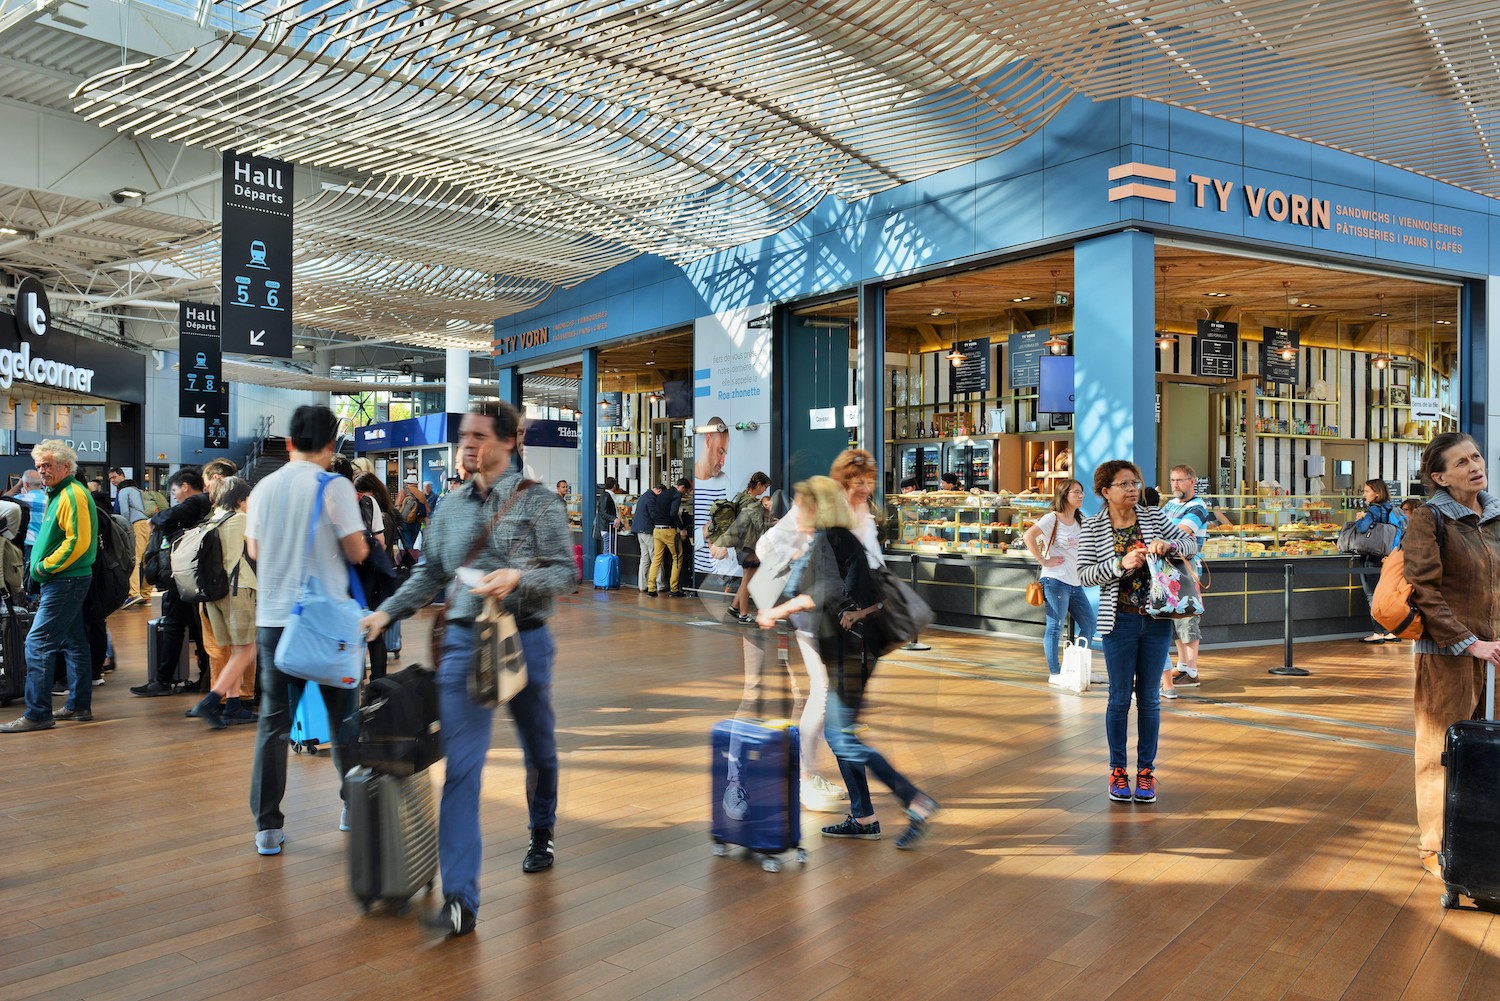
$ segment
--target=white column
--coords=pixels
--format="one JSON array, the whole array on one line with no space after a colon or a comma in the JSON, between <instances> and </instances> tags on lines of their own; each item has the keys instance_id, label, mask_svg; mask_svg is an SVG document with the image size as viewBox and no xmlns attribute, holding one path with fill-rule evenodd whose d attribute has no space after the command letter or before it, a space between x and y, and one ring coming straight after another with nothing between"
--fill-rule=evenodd
<instances>
[{"instance_id":1,"label":"white column","mask_svg":"<svg viewBox=\"0 0 1500 1001\"><path fill-rule=\"evenodd\" d=\"M446 351L446 374L445 411L451 413L464 413L468 411L470 397L469 390L470 368L469 352L463 349L449 348Z\"/></svg>"}]
</instances>

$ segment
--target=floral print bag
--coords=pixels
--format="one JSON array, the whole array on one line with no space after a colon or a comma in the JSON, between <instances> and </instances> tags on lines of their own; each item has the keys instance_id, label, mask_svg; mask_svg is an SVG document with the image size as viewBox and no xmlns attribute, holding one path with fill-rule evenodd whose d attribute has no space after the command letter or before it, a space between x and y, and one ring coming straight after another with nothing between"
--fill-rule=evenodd
<instances>
[{"instance_id":1,"label":"floral print bag","mask_svg":"<svg viewBox=\"0 0 1500 1001\"><path fill-rule=\"evenodd\" d=\"M1199 581L1190 561L1180 557L1148 555L1147 562L1150 579L1150 591L1144 611L1148 615L1158 618L1187 618L1203 614L1204 608Z\"/></svg>"}]
</instances>

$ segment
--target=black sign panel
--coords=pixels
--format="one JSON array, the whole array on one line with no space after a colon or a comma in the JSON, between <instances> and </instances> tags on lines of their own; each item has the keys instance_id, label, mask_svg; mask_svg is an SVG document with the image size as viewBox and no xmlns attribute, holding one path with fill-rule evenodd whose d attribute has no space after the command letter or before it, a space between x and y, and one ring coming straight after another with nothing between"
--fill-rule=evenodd
<instances>
[{"instance_id":1,"label":"black sign panel","mask_svg":"<svg viewBox=\"0 0 1500 1001\"><path fill-rule=\"evenodd\" d=\"M950 394L967 393L986 393L989 389L991 341L988 337L957 341L953 349L964 357L950 366Z\"/></svg>"},{"instance_id":2,"label":"black sign panel","mask_svg":"<svg viewBox=\"0 0 1500 1001\"><path fill-rule=\"evenodd\" d=\"M222 387L222 357L219 334L219 309L217 305L182 302L179 306L179 412L180 416L205 418L217 414L220 409L220 394Z\"/></svg>"},{"instance_id":3,"label":"black sign panel","mask_svg":"<svg viewBox=\"0 0 1500 1001\"><path fill-rule=\"evenodd\" d=\"M598 394L599 427L620 427L623 422L623 392L603 392Z\"/></svg>"},{"instance_id":4,"label":"black sign panel","mask_svg":"<svg viewBox=\"0 0 1500 1001\"><path fill-rule=\"evenodd\" d=\"M216 415L205 421L204 449L217 449L222 450L228 448L229 441L228 434L228 415Z\"/></svg>"},{"instance_id":5,"label":"black sign panel","mask_svg":"<svg viewBox=\"0 0 1500 1001\"><path fill-rule=\"evenodd\" d=\"M1300 355L1300 333L1273 327L1264 327L1260 361L1261 378L1272 383L1295 385L1299 383Z\"/></svg>"},{"instance_id":6,"label":"black sign panel","mask_svg":"<svg viewBox=\"0 0 1500 1001\"><path fill-rule=\"evenodd\" d=\"M223 194L221 252L222 345L224 351L292 358L292 239L293 167L287 162L227 151L223 158Z\"/></svg>"},{"instance_id":7,"label":"black sign panel","mask_svg":"<svg viewBox=\"0 0 1500 1001\"><path fill-rule=\"evenodd\" d=\"M1238 378L1238 323L1212 320L1198 320L1194 357L1194 375L1232 379Z\"/></svg>"},{"instance_id":8,"label":"black sign panel","mask_svg":"<svg viewBox=\"0 0 1500 1001\"><path fill-rule=\"evenodd\" d=\"M1013 333L1008 337L1010 385L1012 389L1038 387L1040 379L1040 358L1047 352L1044 343L1050 336L1047 327L1035 330Z\"/></svg>"}]
</instances>

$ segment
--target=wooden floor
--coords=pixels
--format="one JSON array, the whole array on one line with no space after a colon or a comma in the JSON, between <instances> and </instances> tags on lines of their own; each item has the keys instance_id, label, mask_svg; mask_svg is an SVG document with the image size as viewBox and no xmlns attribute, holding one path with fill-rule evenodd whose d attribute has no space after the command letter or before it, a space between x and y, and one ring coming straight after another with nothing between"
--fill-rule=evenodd
<instances>
[{"instance_id":1,"label":"wooden floor","mask_svg":"<svg viewBox=\"0 0 1500 1001\"><path fill-rule=\"evenodd\" d=\"M520 872L527 826L518 750L503 714L486 776L484 898L476 935L460 941L431 940L411 917L363 916L347 891L335 776L326 756L291 759L286 851L268 859L255 854L248 793L253 727L211 732L182 715L189 698L133 699L125 689L143 680L145 610L120 612L111 623L122 666L95 695L96 722L0 739L0 998L123 999L689 999L1078 998L1493 999L1500 995L1500 928L1488 913L1439 909L1439 885L1417 865L1410 755L1409 648L1340 642L1299 646L1309 678L1270 678L1281 647L1207 652L1202 689L1165 705L1157 805L1112 805L1105 796L1104 692L1078 696L1050 690L1036 646L935 631L932 653L903 655L881 667L867 737L944 805L929 839L914 853L894 850L900 813L882 792L885 841L822 841L815 829L828 815L804 814L808 862L771 875L743 857L715 858L709 848L706 733L738 700L743 628L721 624L721 605L585 591L561 603L556 698L564 772L555 870L531 877ZM425 647L408 627L409 654Z\"/></svg>"}]
</instances>

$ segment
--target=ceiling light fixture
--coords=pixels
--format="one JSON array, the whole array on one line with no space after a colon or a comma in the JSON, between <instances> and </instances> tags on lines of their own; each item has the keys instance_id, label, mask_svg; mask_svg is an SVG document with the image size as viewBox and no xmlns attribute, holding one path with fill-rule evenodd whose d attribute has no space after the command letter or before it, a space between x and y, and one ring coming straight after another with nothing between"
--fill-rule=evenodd
<instances>
[{"instance_id":1,"label":"ceiling light fixture","mask_svg":"<svg viewBox=\"0 0 1500 1001\"><path fill-rule=\"evenodd\" d=\"M1376 370L1384 370L1389 366L1392 360L1389 354L1390 333L1388 319L1385 324L1384 335L1384 350L1373 358L1371 363ZM1377 293L1378 304L1383 305L1385 293ZM1373 315L1384 317L1390 314L1383 312L1378 312Z\"/></svg>"},{"instance_id":2,"label":"ceiling light fixture","mask_svg":"<svg viewBox=\"0 0 1500 1001\"><path fill-rule=\"evenodd\" d=\"M1155 342L1158 349L1167 349L1173 346L1177 341L1176 335L1162 328L1165 310L1167 275L1171 265L1160 265L1162 276L1158 307L1156 311L1157 328Z\"/></svg>"},{"instance_id":3,"label":"ceiling light fixture","mask_svg":"<svg viewBox=\"0 0 1500 1001\"><path fill-rule=\"evenodd\" d=\"M1219 291L1213 292L1206 292L1202 294L1207 297L1229 297L1231 293Z\"/></svg>"},{"instance_id":4,"label":"ceiling light fixture","mask_svg":"<svg viewBox=\"0 0 1500 1001\"><path fill-rule=\"evenodd\" d=\"M111 192L111 198L117 204L122 204L128 201L141 199L146 195L144 191L130 187L122 187Z\"/></svg>"},{"instance_id":5,"label":"ceiling light fixture","mask_svg":"<svg viewBox=\"0 0 1500 1001\"><path fill-rule=\"evenodd\" d=\"M1069 342L1061 338L1054 332L1043 344L1049 351L1052 355L1061 355L1065 353Z\"/></svg>"},{"instance_id":6,"label":"ceiling light fixture","mask_svg":"<svg viewBox=\"0 0 1500 1001\"><path fill-rule=\"evenodd\" d=\"M7 235L16 235L20 232L15 228L8 226L0 226L0 234Z\"/></svg>"},{"instance_id":7,"label":"ceiling light fixture","mask_svg":"<svg viewBox=\"0 0 1500 1001\"><path fill-rule=\"evenodd\" d=\"M1031 301L1033 297L1029 296L1020 296L1018 297L1014 297L1010 300L1014 303L1018 303L1022 302Z\"/></svg>"}]
</instances>

